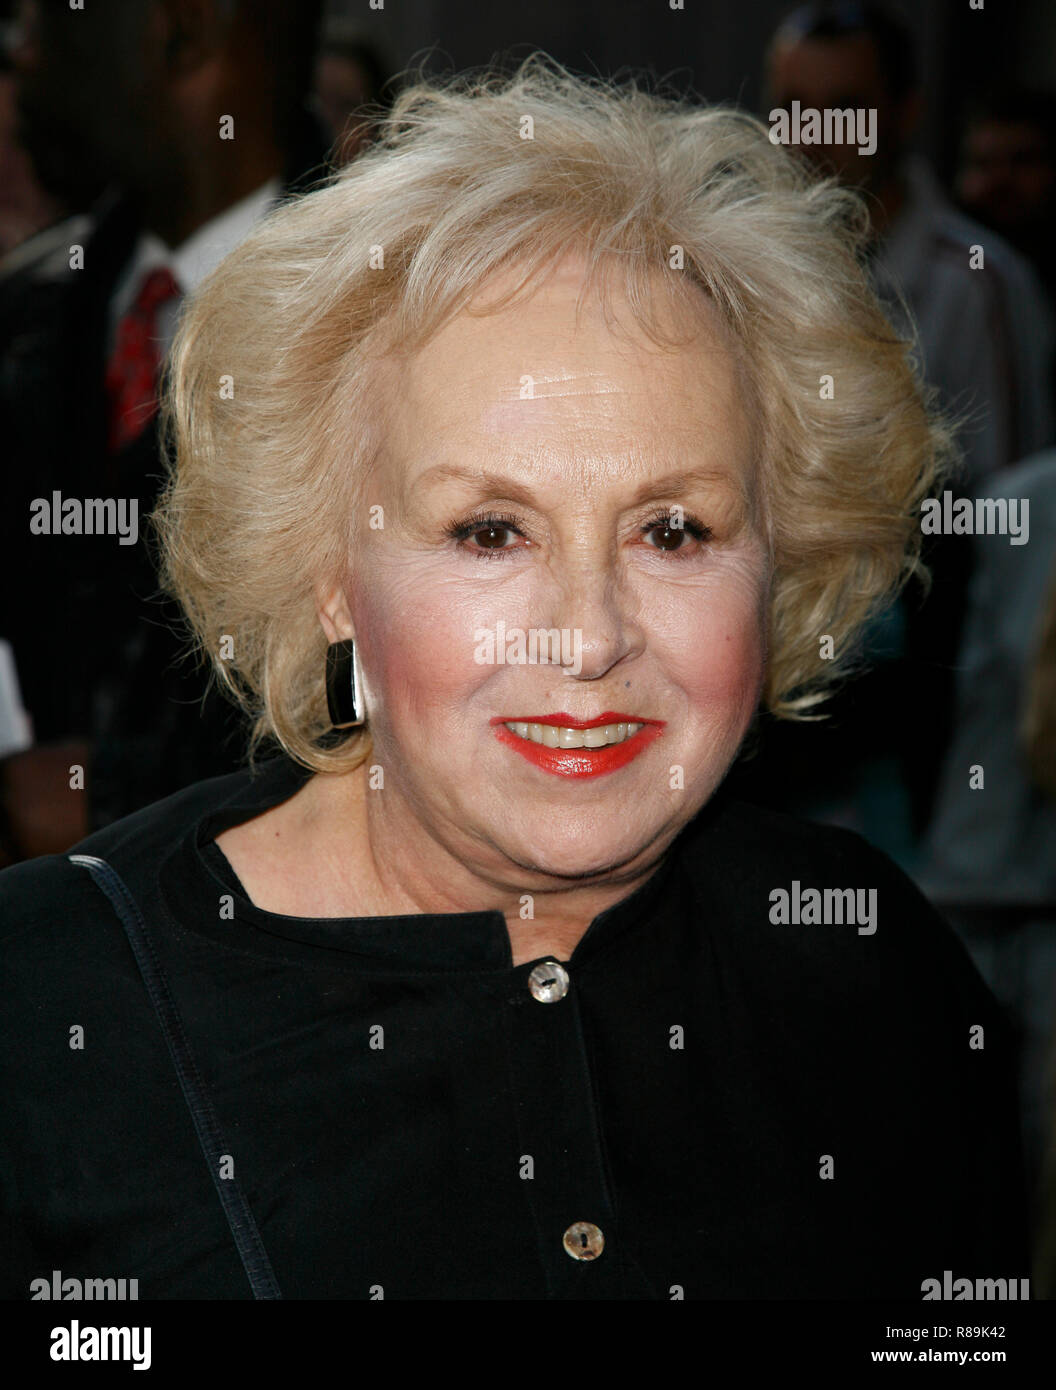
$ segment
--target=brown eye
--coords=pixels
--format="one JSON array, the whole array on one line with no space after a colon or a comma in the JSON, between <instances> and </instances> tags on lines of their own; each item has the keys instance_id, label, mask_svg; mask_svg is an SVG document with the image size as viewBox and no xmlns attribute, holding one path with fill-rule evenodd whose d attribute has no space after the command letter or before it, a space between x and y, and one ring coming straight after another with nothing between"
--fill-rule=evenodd
<instances>
[{"instance_id":1,"label":"brown eye","mask_svg":"<svg viewBox=\"0 0 1056 1390\"><path fill-rule=\"evenodd\" d=\"M655 518L641 528L643 536L659 535L658 541L650 541L650 547L665 553L677 554L685 551L687 559L694 551L683 543L687 535L697 542L706 542L711 538L712 530L691 516L682 516L680 525L675 525L671 516L663 515Z\"/></svg>"},{"instance_id":2,"label":"brown eye","mask_svg":"<svg viewBox=\"0 0 1056 1390\"><path fill-rule=\"evenodd\" d=\"M660 536L654 547L665 551L675 551L681 548L685 533L684 528L675 528L665 523L655 523L647 529L647 534Z\"/></svg>"},{"instance_id":3,"label":"brown eye","mask_svg":"<svg viewBox=\"0 0 1056 1390\"><path fill-rule=\"evenodd\" d=\"M506 547L506 539L511 533L510 527L499 525L490 525L478 529L472 533L473 538L482 549L502 549Z\"/></svg>"},{"instance_id":4,"label":"brown eye","mask_svg":"<svg viewBox=\"0 0 1056 1390\"><path fill-rule=\"evenodd\" d=\"M520 524L513 515L495 514L451 521L445 529L445 534L458 545L463 552L478 558L491 558L504 559L513 555L522 548L509 543L510 536L523 536Z\"/></svg>"}]
</instances>

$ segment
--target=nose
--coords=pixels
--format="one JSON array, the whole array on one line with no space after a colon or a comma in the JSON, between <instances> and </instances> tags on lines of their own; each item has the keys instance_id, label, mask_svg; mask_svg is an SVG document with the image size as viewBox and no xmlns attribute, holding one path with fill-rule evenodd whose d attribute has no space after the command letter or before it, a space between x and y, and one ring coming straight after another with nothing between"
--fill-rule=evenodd
<instances>
[{"instance_id":1,"label":"nose","mask_svg":"<svg viewBox=\"0 0 1056 1390\"><path fill-rule=\"evenodd\" d=\"M596 544L563 548L552 561L553 582L548 625L572 633L573 650L579 652L578 671L569 669L568 674L581 681L600 679L619 663L633 659L644 647L644 636L639 620L639 604L614 554L602 554Z\"/></svg>"}]
</instances>

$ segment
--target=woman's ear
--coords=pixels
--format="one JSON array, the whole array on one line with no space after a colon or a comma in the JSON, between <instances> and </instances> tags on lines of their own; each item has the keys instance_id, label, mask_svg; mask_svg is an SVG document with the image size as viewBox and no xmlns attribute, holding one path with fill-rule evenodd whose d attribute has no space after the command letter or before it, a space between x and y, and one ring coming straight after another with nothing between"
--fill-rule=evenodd
<instances>
[{"instance_id":1,"label":"woman's ear","mask_svg":"<svg viewBox=\"0 0 1056 1390\"><path fill-rule=\"evenodd\" d=\"M327 637L328 643L354 637L354 629L343 585L331 585L317 586L316 593L316 603L319 620Z\"/></svg>"}]
</instances>

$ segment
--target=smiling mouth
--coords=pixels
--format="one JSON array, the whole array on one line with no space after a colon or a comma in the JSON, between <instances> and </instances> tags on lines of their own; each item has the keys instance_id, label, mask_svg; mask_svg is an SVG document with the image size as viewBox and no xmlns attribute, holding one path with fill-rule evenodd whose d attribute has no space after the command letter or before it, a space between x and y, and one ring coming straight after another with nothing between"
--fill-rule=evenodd
<instances>
[{"instance_id":1,"label":"smiling mouth","mask_svg":"<svg viewBox=\"0 0 1056 1390\"><path fill-rule=\"evenodd\" d=\"M615 772L634 760L663 732L665 721L630 717L623 712L607 711L592 719L579 718L563 712L525 720L497 717L490 722L498 739L544 772L575 779L593 778Z\"/></svg>"},{"instance_id":2,"label":"smiling mouth","mask_svg":"<svg viewBox=\"0 0 1056 1390\"><path fill-rule=\"evenodd\" d=\"M632 737L644 726L644 722L620 722L584 728L578 728L534 722L504 721L504 727L521 739L550 748L571 749L594 749L621 743Z\"/></svg>"}]
</instances>

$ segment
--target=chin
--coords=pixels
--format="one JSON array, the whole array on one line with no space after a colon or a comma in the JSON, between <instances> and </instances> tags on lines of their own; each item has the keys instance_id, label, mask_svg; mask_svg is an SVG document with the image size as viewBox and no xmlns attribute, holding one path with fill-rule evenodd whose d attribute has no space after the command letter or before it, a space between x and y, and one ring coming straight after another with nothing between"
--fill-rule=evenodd
<instances>
[{"instance_id":1,"label":"chin","mask_svg":"<svg viewBox=\"0 0 1056 1390\"><path fill-rule=\"evenodd\" d=\"M507 856L525 870L560 878L579 879L617 873L624 868L641 866L636 863L662 833L664 826L660 825L652 834L640 814L636 814L632 828L624 810L600 823L596 816L571 818L563 823L552 816L539 826L538 833L526 832L500 846Z\"/></svg>"}]
</instances>

